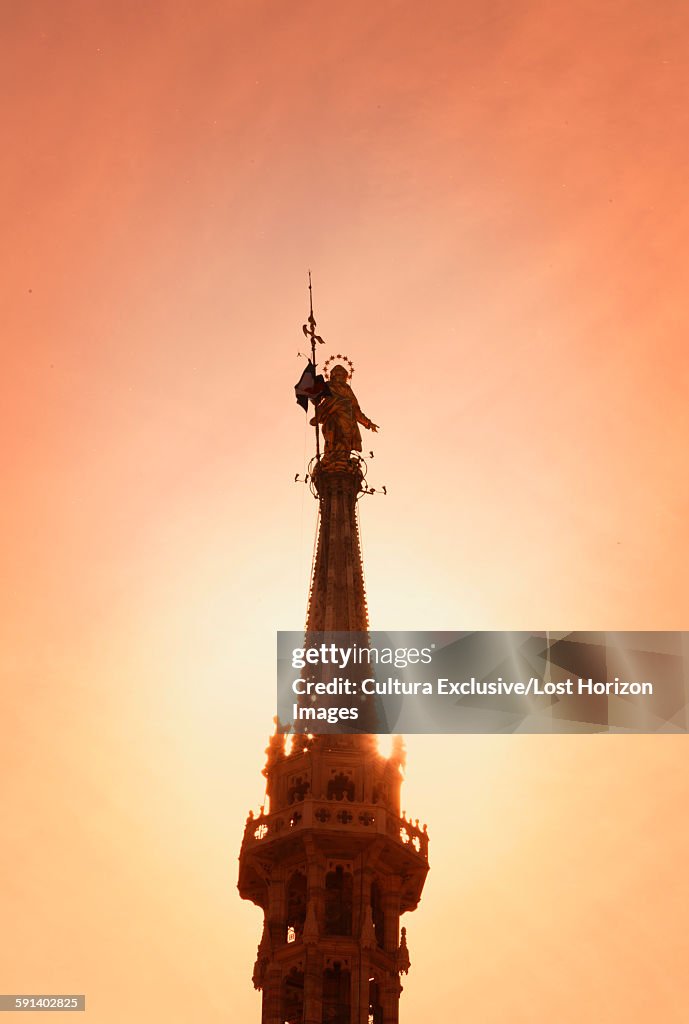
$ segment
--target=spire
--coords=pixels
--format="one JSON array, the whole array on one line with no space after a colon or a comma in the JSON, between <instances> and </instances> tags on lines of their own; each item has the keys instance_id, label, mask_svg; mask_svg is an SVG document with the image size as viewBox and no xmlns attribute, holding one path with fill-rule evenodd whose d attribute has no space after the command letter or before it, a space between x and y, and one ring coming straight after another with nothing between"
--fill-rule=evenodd
<instances>
[{"instance_id":1,"label":"spire","mask_svg":"<svg viewBox=\"0 0 689 1024\"><path fill-rule=\"evenodd\" d=\"M378 752L371 719L366 719L367 734L328 734L296 737L287 751L278 721L266 751L266 802L258 815L247 818L239 861L238 891L263 910L264 929L254 968L254 985L262 990L262 1024L359 1024L367 1019L392 1024L399 1020L400 974L410 967L404 928L400 934L400 917L417 907L428 870L428 833L399 812L405 748L399 739L389 760ZM357 512L358 497L365 492L360 426L375 431L378 427L362 412L350 383L354 367L341 352L324 363L328 388L302 389L303 409L311 404L318 448L309 473L319 506L319 527L306 624L307 634L338 632L368 633L368 620ZM303 331L310 340L314 366L309 371L316 386L315 352L318 342L310 282L310 314Z\"/></svg>"},{"instance_id":2,"label":"spire","mask_svg":"<svg viewBox=\"0 0 689 1024\"><path fill-rule=\"evenodd\" d=\"M341 631L367 632L368 628L368 616L358 524L357 501L360 494L363 477L358 461L351 460L341 468L329 469L324 459L316 467L312 475L319 502L318 539L309 599L306 627L307 633Z\"/></svg>"}]
</instances>

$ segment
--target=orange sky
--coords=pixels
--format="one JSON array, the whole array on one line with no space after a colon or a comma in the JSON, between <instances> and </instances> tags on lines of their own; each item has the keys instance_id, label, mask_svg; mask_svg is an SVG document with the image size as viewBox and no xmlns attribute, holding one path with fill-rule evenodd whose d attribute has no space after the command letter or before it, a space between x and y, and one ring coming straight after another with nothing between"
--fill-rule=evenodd
<instances>
[{"instance_id":1,"label":"orange sky","mask_svg":"<svg viewBox=\"0 0 689 1024\"><path fill-rule=\"evenodd\" d=\"M0 298L4 345L0 621L3 668L2 991L84 991L95 1024L259 1021L261 1010L250 980L261 915L236 897L236 857L247 808L260 804L263 751L274 708L273 631L303 623L314 528L314 502L292 479L310 453L311 435L290 391L302 368L306 268L311 266L324 353L347 351L362 408L381 425L369 478L390 492L362 503L363 541L372 625L376 628L639 629L687 627L688 389L686 270L689 259L689 9L681 1L606 0L316 4L25 0L2 11L4 257ZM450 1012L480 1023L686 1020L689 768L684 737L412 737L405 807L430 824L432 869L420 910L406 922L413 965L402 1000L402 1022Z\"/></svg>"}]
</instances>

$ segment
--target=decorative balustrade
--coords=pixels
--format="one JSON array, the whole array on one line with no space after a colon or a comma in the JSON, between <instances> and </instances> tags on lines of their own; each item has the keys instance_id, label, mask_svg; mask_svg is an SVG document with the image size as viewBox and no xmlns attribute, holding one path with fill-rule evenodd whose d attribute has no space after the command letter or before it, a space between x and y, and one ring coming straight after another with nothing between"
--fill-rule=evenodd
<instances>
[{"instance_id":1,"label":"decorative balustrade","mask_svg":"<svg viewBox=\"0 0 689 1024\"><path fill-rule=\"evenodd\" d=\"M321 828L329 830L355 830L388 835L413 851L424 860L428 861L428 836L425 825L420 827L419 822L392 814L379 804L340 803L307 797L297 805L269 814L261 813L257 818L250 814L247 820L244 837L244 845L251 845L283 836L294 830Z\"/></svg>"},{"instance_id":2,"label":"decorative balustrade","mask_svg":"<svg viewBox=\"0 0 689 1024\"><path fill-rule=\"evenodd\" d=\"M400 841L405 845L409 845L426 860L428 860L428 836L426 826L420 829L417 818L414 824L409 820L403 818L398 820Z\"/></svg>"}]
</instances>

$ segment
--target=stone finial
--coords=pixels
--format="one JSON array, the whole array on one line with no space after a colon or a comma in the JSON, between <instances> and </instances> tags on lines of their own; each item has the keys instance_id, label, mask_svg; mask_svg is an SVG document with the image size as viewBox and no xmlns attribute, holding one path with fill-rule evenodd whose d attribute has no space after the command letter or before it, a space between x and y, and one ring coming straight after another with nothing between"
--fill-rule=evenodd
<instances>
[{"instance_id":1,"label":"stone finial","mask_svg":"<svg viewBox=\"0 0 689 1024\"><path fill-rule=\"evenodd\" d=\"M402 927L400 943L397 954L398 970L399 974L408 974L411 964L406 938L406 927Z\"/></svg>"},{"instance_id":2,"label":"stone finial","mask_svg":"<svg viewBox=\"0 0 689 1024\"><path fill-rule=\"evenodd\" d=\"M278 717L274 716L273 720L275 724L275 732L269 737L269 744L265 751L267 758L266 766L263 771L263 775L267 775L270 768L285 756L284 749L285 738L284 733L280 731L280 722Z\"/></svg>"}]
</instances>

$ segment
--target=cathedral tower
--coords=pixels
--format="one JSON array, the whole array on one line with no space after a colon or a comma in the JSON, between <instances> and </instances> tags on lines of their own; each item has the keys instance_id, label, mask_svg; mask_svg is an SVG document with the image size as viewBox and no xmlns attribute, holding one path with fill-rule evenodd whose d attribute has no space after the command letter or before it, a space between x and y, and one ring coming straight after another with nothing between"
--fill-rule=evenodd
<instances>
[{"instance_id":1,"label":"cathedral tower","mask_svg":"<svg viewBox=\"0 0 689 1024\"><path fill-rule=\"evenodd\" d=\"M289 748L278 728L266 751L267 806L247 820L240 856L239 894L264 909L264 924L253 975L254 986L263 992L261 1024L398 1024L401 977L410 967L405 928L400 928L400 916L417 907L428 869L428 837L425 829L400 815L400 793L404 763L404 743L397 737L390 759L379 755L374 735L295 735ZM335 631L367 632L368 622L357 518L357 501L364 491L359 426L377 429L360 410L343 365L332 366L327 383L315 375L315 321L312 310L306 330L312 340L311 389L316 430L322 429L325 446L321 456L319 443L311 480L319 503L319 533L306 621L307 637Z\"/></svg>"}]
</instances>

